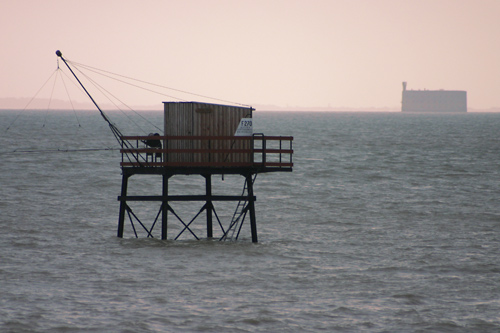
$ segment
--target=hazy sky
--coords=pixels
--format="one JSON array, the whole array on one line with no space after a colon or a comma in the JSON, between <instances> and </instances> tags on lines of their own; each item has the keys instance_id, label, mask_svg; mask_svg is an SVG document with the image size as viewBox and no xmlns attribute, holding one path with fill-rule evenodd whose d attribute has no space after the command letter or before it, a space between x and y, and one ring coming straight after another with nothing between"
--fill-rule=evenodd
<instances>
[{"instance_id":1,"label":"hazy sky","mask_svg":"<svg viewBox=\"0 0 500 333\"><path fill-rule=\"evenodd\" d=\"M467 90L469 108L500 107L500 0L163 0L39 0L1 0L0 5L1 52L0 71L0 98L33 96L57 66L56 50L60 49L67 59L147 81L244 104L270 104L280 106L381 107L400 107L402 82L407 80L409 89L434 89ZM148 95L129 95L129 104L160 105L165 98Z\"/></svg>"}]
</instances>

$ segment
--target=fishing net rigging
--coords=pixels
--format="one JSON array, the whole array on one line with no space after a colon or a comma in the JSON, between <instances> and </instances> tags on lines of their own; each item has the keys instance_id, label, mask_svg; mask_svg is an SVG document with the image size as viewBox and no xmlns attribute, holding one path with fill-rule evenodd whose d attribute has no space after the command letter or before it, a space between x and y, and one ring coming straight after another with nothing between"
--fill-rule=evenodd
<instances>
[{"instance_id":1,"label":"fishing net rigging","mask_svg":"<svg viewBox=\"0 0 500 333\"><path fill-rule=\"evenodd\" d=\"M115 138L123 148L133 148L131 144L120 139L123 135L120 129L102 109L86 87L87 85L100 94L110 103L114 106L114 110L121 112L125 117L129 123L138 128L140 133L147 134L154 128L153 132L158 132L163 133L163 128L159 127L148 119L141 113L136 111L115 94L98 82L93 76L98 76L104 79L109 79L134 88L140 89L144 91L172 99L184 102L189 100L165 93L163 90L174 92L177 94L185 94L237 105L248 106L243 104L177 89L163 85L133 78L129 76L119 74L65 59L60 51L56 51L57 59L57 67L47 80L21 111L6 128L6 132L10 130L14 124L45 87L53 80L50 96L43 120L42 128L45 127L49 120L49 110L51 109L55 88L57 82L62 82L65 94L69 102L79 128L83 127L82 126L75 107L74 100L71 95L67 82L69 80L73 86L86 95L98 110L101 116L108 126ZM43 152L75 152L80 150L72 149L50 149ZM19 148L7 153L36 153L31 149L19 149ZM80 151L84 151L113 150L109 147L104 148L85 148ZM132 112L134 117L140 118L141 124L131 117ZM60 66L60 59L64 64L66 66ZM80 78L85 79L85 84L80 80ZM71 74L62 69L67 68ZM144 125L149 128L144 130Z\"/></svg>"},{"instance_id":2,"label":"fishing net rigging","mask_svg":"<svg viewBox=\"0 0 500 333\"><path fill-rule=\"evenodd\" d=\"M124 111L115 101L117 101L123 105L129 110L139 117L149 125L155 128L160 131L164 131L163 130L150 121L138 112L137 112L114 94L97 82L92 78L78 68L78 67L74 68L93 85L102 95L106 97L108 101L112 103L116 109L120 111L127 119L137 127L144 133L148 132L145 130ZM110 77L108 77L115 80L117 79ZM68 63L73 64L69 60ZM119 80L120 82L125 83L125 82Z\"/></svg>"},{"instance_id":3,"label":"fishing net rigging","mask_svg":"<svg viewBox=\"0 0 500 333\"><path fill-rule=\"evenodd\" d=\"M58 59L58 64L57 69L61 77L61 80L65 89L66 94L71 105L71 106L79 127L82 127L76 111L74 105L72 98L70 96L69 91L63 76L62 77L61 73L68 78L69 78L66 73L59 69L59 61ZM73 81L71 80L69 81L73 83Z\"/></svg>"},{"instance_id":4,"label":"fishing net rigging","mask_svg":"<svg viewBox=\"0 0 500 333\"><path fill-rule=\"evenodd\" d=\"M66 82L68 78L72 84L80 90L82 89L87 92L85 88L68 65L68 68L80 85L81 86L76 85L75 80L69 77L61 68L59 64L59 56L57 59L57 68L51 73L49 77L24 107L23 109L18 112L14 119L10 122L5 131L7 133L26 111L33 101L35 101L45 87L52 81L50 93L50 97L48 99L46 110L43 114L41 128L45 128L48 122L49 114L53 101L54 93L59 82L62 82L64 89L79 128L83 127L78 116ZM13 154L59 153L64 152L89 152L94 151L117 150L109 147L101 140L101 147L97 148L77 148L53 148L47 149L41 147L37 149L30 147L29 148L15 147L10 151L1 151L0 155ZM118 139L121 134L115 125L111 121L102 111L96 103L95 103L102 116L108 122L114 136ZM22 131L21 133L16 133L16 135L22 135ZM24 140L19 140L16 142L24 142ZM92 101L94 101L92 97L88 94ZM66 140L58 142L62 142L66 143ZM44 99L40 99L38 103ZM35 111L34 109L29 111Z\"/></svg>"},{"instance_id":5,"label":"fishing net rigging","mask_svg":"<svg viewBox=\"0 0 500 333\"><path fill-rule=\"evenodd\" d=\"M66 59L62 57L62 53L58 50L56 54L66 65L85 92L97 108L103 117L111 126L113 133L117 133L118 128L113 124L111 122L109 118L100 108L73 71L70 65L80 74L93 84L96 89L105 96L107 96L108 100L113 103L118 110L123 111L114 101L115 100L124 105L130 110L154 127L162 132L164 131L135 111L115 95L98 83L88 75L81 70L82 69L113 80L120 82L124 84L166 97L185 102L188 100L149 88L150 87L165 89L176 92L218 101L233 104L249 107L251 106L243 104L199 94L154 83L143 80L136 79L131 77L115 73L80 63L74 62ZM124 114L133 122L125 112Z\"/></svg>"},{"instance_id":6,"label":"fishing net rigging","mask_svg":"<svg viewBox=\"0 0 500 333\"><path fill-rule=\"evenodd\" d=\"M103 111L86 88L70 66L63 56L61 52L57 49L56 54L64 63L74 77L75 79L98 110L103 119L105 120L114 136L122 148L130 149L134 149L133 144L127 140L123 140L123 135L119 129ZM127 154L126 158L131 162L132 158L140 164L145 161L146 161L142 155L138 154Z\"/></svg>"},{"instance_id":7,"label":"fishing net rigging","mask_svg":"<svg viewBox=\"0 0 500 333\"><path fill-rule=\"evenodd\" d=\"M57 148L59 149L15 149L12 151L4 152L0 152L0 155L16 154L23 153L27 154L38 153L42 154L51 153L57 153L80 152L84 152L107 151L112 151L119 150L119 148L90 148L68 149L63 149Z\"/></svg>"},{"instance_id":8,"label":"fishing net rigging","mask_svg":"<svg viewBox=\"0 0 500 333\"><path fill-rule=\"evenodd\" d=\"M120 142L120 138L122 135L120 131L118 129L111 121L108 117L101 109L94 99L87 90L80 80L76 75L72 69L68 64L64 58L62 57L62 53L58 50L57 52L56 50L56 55L64 62L77 81L88 96L99 111L104 120L107 122L112 132L116 139Z\"/></svg>"},{"instance_id":9,"label":"fishing net rigging","mask_svg":"<svg viewBox=\"0 0 500 333\"><path fill-rule=\"evenodd\" d=\"M40 93L43 89L50 81L56 74L59 69L59 66L49 77L42 85L21 111L21 112L18 112L18 113L14 119L7 127L5 131L9 131L10 129L19 118L24 111L26 111L29 106L35 99Z\"/></svg>"}]
</instances>

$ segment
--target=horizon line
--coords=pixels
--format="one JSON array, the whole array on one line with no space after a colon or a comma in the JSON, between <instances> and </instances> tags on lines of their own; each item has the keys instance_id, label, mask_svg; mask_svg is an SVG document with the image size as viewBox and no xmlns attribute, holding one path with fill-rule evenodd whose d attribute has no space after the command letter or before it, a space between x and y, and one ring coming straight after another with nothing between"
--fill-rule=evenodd
<instances>
[{"instance_id":1,"label":"horizon line","mask_svg":"<svg viewBox=\"0 0 500 333\"><path fill-rule=\"evenodd\" d=\"M36 98L32 99L25 97L4 97L0 99L0 110L59 110L72 109L81 111L90 110L97 110L90 102L71 102L67 100L42 98ZM401 106L334 106L329 105L327 106L310 106L290 105L284 106L272 104L260 103L251 104L250 102L249 106L264 111L367 111L396 112L401 111ZM146 111L163 110L163 103L156 105L135 105L131 106L123 105L124 110L130 108L136 111ZM468 106L467 111L477 112L482 111L490 112L495 111L500 112L500 106L487 107L481 108ZM115 105L103 104L103 108L107 110L122 110ZM46 106L40 106L41 103L49 104ZM36 104L31 107L30 104Z\"/></svg>"}]
</instances>

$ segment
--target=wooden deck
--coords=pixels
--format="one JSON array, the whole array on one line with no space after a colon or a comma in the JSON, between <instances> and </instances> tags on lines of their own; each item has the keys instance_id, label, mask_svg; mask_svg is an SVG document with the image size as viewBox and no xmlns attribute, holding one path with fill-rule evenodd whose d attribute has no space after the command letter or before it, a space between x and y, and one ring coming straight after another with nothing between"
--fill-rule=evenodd
<instances>
[{"instance_id":1,"label":"wooden deck","mask_svg":"<svg viewBox=\"0 0 500 333\"><path fill-rule=\"evenodd\" d=\"M258 172L292 171L293 165L293 151L292 147L293 137L289 136L265 136L261 134L255 134L251 136L240 137L232 136L157 136L153 139L160 141L162 148L152 148L147 146L145 142L153 138L149 136L121 136L122 147L120 151L122 155L122 160L120 164L122 168L141 168L146 173L157 173L161 170L166 169L177 170L190 169L190 173L199 173L195 170L205 170L215 171L219 169L226 172L231 170L248 169Z\"/></svg>"}]
</instances>

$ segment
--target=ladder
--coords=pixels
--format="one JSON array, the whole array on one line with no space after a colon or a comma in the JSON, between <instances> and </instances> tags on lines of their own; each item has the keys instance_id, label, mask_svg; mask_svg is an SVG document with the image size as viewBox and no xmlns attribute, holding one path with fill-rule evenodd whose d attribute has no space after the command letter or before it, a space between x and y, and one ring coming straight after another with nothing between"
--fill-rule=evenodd
<instances>
[{"instance_id":1,"label":"ladder","mask_svg":"<svg viewBox=\"0 0 500 333\"><path fill-rule=\"evenodd\" d=\"M220 240L237 240L247 212L248 211L247 204L248 199L241 199L238 203L231 220L230 224L228 228ZM245 198L248 194L248 185L246 179L245 181L243 189L241 196ZM255 174L253 179L252 184L254 183L257 176L257 174Z\"/></svg>"}]
</instances>

